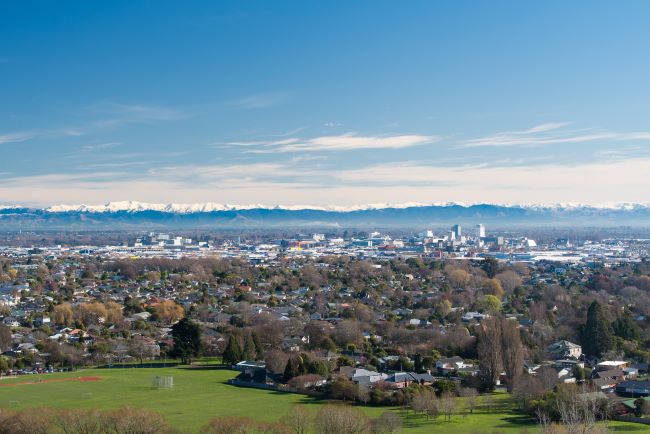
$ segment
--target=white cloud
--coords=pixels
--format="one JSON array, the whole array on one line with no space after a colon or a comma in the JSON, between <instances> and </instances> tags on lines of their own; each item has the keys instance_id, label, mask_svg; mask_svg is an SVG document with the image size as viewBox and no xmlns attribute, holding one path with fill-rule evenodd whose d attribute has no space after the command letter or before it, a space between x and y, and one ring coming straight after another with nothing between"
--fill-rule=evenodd
<instances>
[{"instance_id":1,"label":"white cloud","mask_svg":"<svg viewBox=\"0 0 650 434\"><path fill-rule=\"evenodd\" d=\"M28 140L34 137L36 135L33 133L23 132L25 133L12 133L8 134L0 135L0 144L20 142Z\"/></svg>"},{"instance_id":2,"label":"white cloud","mask_svg":"<svg viewBox=\"0 0 650 434\"><path fill-rule=\"evenodd\" d=\"M521 131L516 131L502 132L487 136L466 141L457 147L462 148L487 147L532 146L539 146L553 144L576 143L608 140L617 141L650 140L650 132L626 132L622 133L602 131L594 131L593 129L569 130L563 128L571 124L570 122L560 122L543 124Z\"/></svg>"},{"instance_id":3,"label":"white cloud","mask_svg":"<svg viewBox=\"0 0 650 434\"><path fill-rule=\"evenodd\" d=\"M222 166L186 166L166 167L136 176L117 172L68 175L58 174L15 178L0 180L0 197L9 202L56 203L94 203L124 200L189 203L208 202L283 204L341 205L346 206L370 203L439 202L547 203L574 202L597 204L608 202L650 202L650 193L646 187L650 182L650 159L624 159L612 161L570 166L547 164L535 166L500 167L477 165L454 167L427 166L417 162L376 165L359 169L331 170L282 164L261 163L249 165L242 164Z\"/></svg>"},{"instance_id":4,"label":"white cloud","mask_svg":"<svg viewBox=\"0 0 650 434\"><path fill-rule=\"evenodd\" d=\"M537 126L530 128L522 133L536 133L549 131L558 129L567 126L571 124L571 122L556 122L554 123L549 123L541 124Z\"/></svg>"},{"instance_id":5,"label":"white cloud","mask_svg":"<svg viewBox=\"0 0 650 434\"><path fill-rule=\"evenodd\" d=\"M119 125L135 123L145 123L161 121L172 121L186 118L189 115L176 109L157 105L130 104L112 103L98 103L85 108L90 112L108 116L106 119L97 120L92 123L93 126L102 128L119 126Z\"/></svg>"},{"instance_id":6,"label":"white cloud","mask_svg":"<svg viewBox=\"0 0 650 434\"><path fill-rule=\"evenodd\" d=\"M114 148L122 145L121 144L120 142L108 142L106 143L101 143L84 145L82 148L83 150L90 151Z\"/></svg>"},{"instance_id":7,"label":"white cloud","mask_svg":"<svg viewBox=\"0 0 650 434\"><path fill-rule=\"evenodd\" d=\"M405 191L412 192L402 200L426 201L420 194L426 191L431 195L427 201L449 201L512 203L548 203L567 202L600 203L608 201L621 202L648 202L650 194L645 187L650 182L649 159L629 159L570 166L549 164L533 166L499 167L480 165L476 166L446 167L425 166L415 163L379 165L356 170L339 171L334 177L343 185L388 186L399 186Z\"/></svg>"},{"instance_id":8,"label":"white cloud","mask_svg":"<svg viewBox=\"0 0 650 434\"><path fill-rule=\"evenodd\" d=\"M303 139L294 137L281 140L269 141L237 142L224 143L219 145L249 147L254 149L245 149L245 153L259 153L264 154L282 152L308 152L331 151L343 151L369 149L397 149L418 146L437 142L442 139L436 136L416 135L390 135L364 136L353 133L348 133L341 135L325 136Z\"/></svg>"},{"instance_id":9,"label":"white cloud","mask_svg":"<svg viewBox=\"0 0 650 434\"><path fill-rule=\"evenodd\" d=\"M262 93L251 95L232 101L231 105L238 108L255 109L260 109L274 107L284 103L289 97L289 93L279 92L268 92L266 93Z\"/></svg>"},{"instance_id":10,"label":"white cloud","mask_svg":"<svg viewBox=\"0 0 650 434\"><path fill-rule=\"evenodd\" d=\"M371 136L360 136L353 133L335 136L325 136L313 138L305 141L298 141L291 143L286 143L278 149L283 152L316 151L333 151L346 150L369 149L394 149L405 148L437 142L441 139L435 136L413 135Z\"/></svg>"}]
</instances>

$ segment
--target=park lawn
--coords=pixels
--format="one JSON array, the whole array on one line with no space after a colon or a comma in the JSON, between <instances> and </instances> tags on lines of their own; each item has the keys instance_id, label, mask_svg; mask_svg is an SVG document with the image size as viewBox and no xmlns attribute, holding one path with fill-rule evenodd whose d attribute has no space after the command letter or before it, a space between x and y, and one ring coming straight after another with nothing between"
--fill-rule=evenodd
<instances>
[{"instance_id":1,"label":"park lawn","mask_svg":"<svg viewBox=\"0 0 650 434\"><path fill-rule=\"evenodd\" d=\"M30 407L89 408L111 409L126 406L145 408L157 411L163 415L170 425L185 433L195 433L212 418L230 416L241 416L263 421L276 421L285 414L293 404L304 404L316 411L324 402L300 395L231 386L224 382L235 376L236 372L225 370L175 367L163 368L91 369L65 373L22 376L14 379L4 379L0 381L0 407L20 409ZM442 415L435 421L428 421L425 417L396 409L404 418L404 432L411 434L435 432L454 433L498 432L502 433L537 432L536 426L526 417L514 412L511 398L506 393L497 393L492 411L480 407L470 416L455 415L451 422L444 422ZM174 377L174 388L169 390L157 390L152 387L152 378L157 375ZM634 424L612 423L616 431L639 433L650 432L645 426ZM376 417L389 408L373 407L359 407L371 417ZM99 381L59 381L80 377L100 377Z\"/></svg>"}]
</instances>

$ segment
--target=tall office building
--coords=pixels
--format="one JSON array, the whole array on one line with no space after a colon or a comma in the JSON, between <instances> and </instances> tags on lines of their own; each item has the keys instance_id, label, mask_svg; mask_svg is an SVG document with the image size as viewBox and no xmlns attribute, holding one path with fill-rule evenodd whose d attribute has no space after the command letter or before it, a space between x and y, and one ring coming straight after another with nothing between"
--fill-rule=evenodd
<instances>
[{"instance_id":1,"label":"tall office building","mask_svg":"<svg viewBox=\"0 0 650 434\"><path fill-rule=\"evenodd\" d=\"M458 224L452 226L451 231L454 233L455 239L460 240L462 234L461 230L461 226Z\"/></svg>"},{"instance_id":2,"label":"tall office building","mask_svg":"<svg viewBox=\"0 0 650 434\"><path fill-rule=\"evenodd\" d=\"M482 224L478 224L476 227L476 234L477 238L482 238L486 237L486 233L485 226Z\"/></svg>"}]
</instances>

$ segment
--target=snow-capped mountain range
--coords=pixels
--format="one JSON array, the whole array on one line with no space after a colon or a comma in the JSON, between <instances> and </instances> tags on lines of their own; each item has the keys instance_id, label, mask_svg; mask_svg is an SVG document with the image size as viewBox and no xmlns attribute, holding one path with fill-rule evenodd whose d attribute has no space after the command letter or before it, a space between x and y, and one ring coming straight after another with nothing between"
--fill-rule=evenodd
<instances>
[{"instance_id":1,"label":"snow-capped mountain range","mask_svg":"<svg viewBox=\"0 0 650 434\"><path fill-rule=\"evenodd\" d=\"M650 205L638 203L619 203L592 205L576 203L561 203L550 205L536 205L470 203L451 202L447 203L433 203L429 204L414 202L395 204L386 203L343 206L284 205L269 206L261 204L238 205L215 203L211 202L190 204L174 203L165 204L130 201L111 202L101 205L88 205L84 204L78 205L53 205L43 210L54 213L67 212L86 212L97 213L126 211L131 212L153 211L184 214L258 209L299 211L300 210L313 210L337 212L345 212L371 210L456 206L468 207L479 205L486 205L510 208L547 209L576 209L585 208L609 210L624 210L647 209Z\"/></svg>"},{"instance_id":2,"label":"snow-capped mountain range","mask_svg":"<svg viewBox=\"0 0 650 434\"><path fill-rule=\"evenodd\" d=\"M309 227L314 228L341 227L350 228L441 228L455 223L470 226L480 223L501 228L520 226L612 227L619 226L650 227L650 205L638 203L606 204L600 205L567 204L545 205L434 203L374 204L351 206L331 206L327 207L292 205L288 206L238 205L211 203L189 204L156 204L131 201L113 202L102 205L57 205L44 208L17 206L0 206L0 230L32 229L37 230L55 230L162 229L287 228Z\"/></svg>"},{"instance_id":3,"label":"snow-capped mountain range","mask_svg":"<svg viewBox=\"0 0 650 434\"><path fill-rule=\"evenodd\" d=\"M192 213L227 211L258 209L305 210L315 210L341 212L373 209L394 208L400 209L412 207L429 206L426 204L417 203L391 204L376 204L345 206L325 206L299 205L281 205L269 206L261 204L238 205L215 203L210 202L204 203L186 204L172 203L166 204L148 203L133 201L122 201L118 202L111 202L101 205L55 205L44 209L49 212L112 212L125 211L129 212L154 211L185 214Z\"/></svg>"}]
</instances>

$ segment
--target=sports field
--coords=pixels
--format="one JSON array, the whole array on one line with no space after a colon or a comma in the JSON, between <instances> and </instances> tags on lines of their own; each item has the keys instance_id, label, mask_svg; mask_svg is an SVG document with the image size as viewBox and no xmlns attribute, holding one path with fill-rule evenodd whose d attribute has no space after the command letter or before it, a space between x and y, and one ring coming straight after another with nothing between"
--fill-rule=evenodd
<instances>
[{"instance_id":1,"label":"sports field","mask_svg":"<svg viewBox=\"0 0 650 434\"><path fill-rule=\"evenodd\" d=\"M315 410L324 402L299 395L230 386L224 382L236 375L234 371L207 369L187 369L178 367L174 368L102 369L81 370L75 372L25 376L0 380L0 407L19 409L29 407L95 408L110 409L122 406L142 407L160 412L172 426L183 432L191 433L196 432L212 418L227 416L243 416L266 421L274 421L286 414L292 404L304 404ZM473 415L456 415L451 422L444 422L442 416L434 422L412 414L404 418L404 433L442 432L447 433L496 433L535 432L537 428L524 417L513 412L511 403L506 394L497 394L495 409L491 413L483 408L476 409ZM152 388L153 376L174 376L174 387L168 390ZM636 433L650 432L648 428L635 424L612 423L616 431ZM379 416L386 408L361 407L371 417Z\"/></svg>"}]
</instances>

